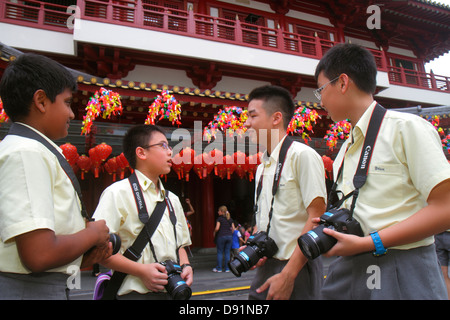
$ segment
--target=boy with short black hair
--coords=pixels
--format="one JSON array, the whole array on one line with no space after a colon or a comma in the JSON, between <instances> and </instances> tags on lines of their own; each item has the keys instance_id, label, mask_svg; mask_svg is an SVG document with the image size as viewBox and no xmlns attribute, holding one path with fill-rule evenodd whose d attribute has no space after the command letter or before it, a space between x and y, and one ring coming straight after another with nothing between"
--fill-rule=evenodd
<instances>
[{"instance_id":1,"label":"boy with short black hair","mask_svg":"<svg viewBox=\"0 0 450 320\"><path fill-rule=\"evenodd\" d=\"M255 202L257 209L255 214L257 231L265 231L276 243L278 250L273 257L261 259L257 266L256 273L250 289L249 299L318 299L323 278L321 258L309 262L301 252L297 244L297 238L303 233L308 231L313 227L312 218L321 216L325 210L326 194L324 165L322 159L311 147L296 141L289 145L291 137L287 137L287 128L296 109L290 93L286 89L276 86L263 86L254 89L249 95L248 118L245 124L251 137L258 143L266 147L261 164L258 168L255 177L256 189ZM275 196L273 194L274 176L282 164L282 168ZM281 158L282 151L285 147L285 142L288 147L284 162Z\"/></svg>"},{"instance_id":2,"label":"boy with short black hair","mask_svg":"<svg viewBox=\"0 0 450 320\"><path fill-rule=\"evenodd\" d=\"M181 276L189 287L193 281L193 271L184 247L189 246L191 242L183 208L177 196L165 189L159 177L163 174L168 174L171 169L172 150L163 131L154 125L138 125L129 129L123 140L123 146L124 154L135 173L142 192L149 217L151 216L157 203L164 200L167 195L176 217L175 229L170 218L170 209L166 207L163 216L151 238L151 244L146 245L140 258L136 262L126 258L123 254L134 242L144 226L139 217L137 206L130 183L127 179L119 181L106 188L101 197L97 208L94 214L95 218L105 219L111 231L118 234L122 240L122 247L120 252L101 263L114 271L127 274L117 293L117 299L146 299L151 300L170 299L170 295L165 290L168 277L164 266L159 263L168 260L178 262L182 269Z\"/></svg>"},{"instance_id":3,"label":"boy with short black hair","mask_svg":"<svg viewBox=\"0 0 450 320\"><path fill-rule=\"evenodd\" d=\"M341 191L343 195L353 195L343 202L341 208L351 209L354 202L353 216L361 225L364 236L349 235L325 228L324 233L336 238L337 242L326 255L339 256L330 266L322 291L323 299L446 299L447 295L435 252L433 235L449 228L450 188L450 167L444 155L438 134L432 125L418 116L387 110L380 125L369 132L372 115L384 110L373 98L376 86L377 67L373 55L366 49L354 44L339 44L330 49L319 62L315 73L319 89L314 92L334 121L350 119L353 128L350 136L341 148L334 162L334 177L337 191ZM358 180L353 180L357 168L369 167L365 183L360 187ZM375 144L365 148L361 156L366 137L376 135ZM367 163L366 154L372 155ZM358 187L359 193L352 193Z\"/></svg>"},{"instance_id":4,"label":"boy with short black hair","mask_svg":"<svg viewBox=\"0 0 450 320\"><path fill-rule=\"evenodd\" d=\"M89 266L111 255L108 230L104 221L86 222L81 213L82 206L74 186L58 160L57 153L62 155L62 151L53 141L67 136L69 123L74 117L71 107L72 93L76 88L75 79L63 66L43 56L32 54L23 54L8 66L4 72L0 86L0 94L7 114L13 122L9 133L0 144L0 288L0 299L68 299L67 276L73 273L73 266L80 267ZM17 134L26 131L32 138ZM54 152L43 144L47 143Z\"/></svg>"}]
</instances>

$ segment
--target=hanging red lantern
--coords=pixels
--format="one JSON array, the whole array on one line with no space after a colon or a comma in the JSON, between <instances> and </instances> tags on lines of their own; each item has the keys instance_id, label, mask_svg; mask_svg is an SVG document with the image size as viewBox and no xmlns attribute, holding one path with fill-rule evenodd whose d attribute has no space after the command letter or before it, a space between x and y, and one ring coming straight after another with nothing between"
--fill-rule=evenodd
<instances>
[{"instance_id":1,"label":"hanging red lantern","mask_svg":"<svg viewBox=\"0 0 450 320\"><path fill-rule=\"evenodd\" d=\"M182 168L182 164L181 157L180 153L178 153L172 157L172 169L177 175L179 180L183 179L182 178L183 173Z\"/></svg>"},{"instance_id":2,"label":"hanging red lantern","mask_svg":"<svg viewBox=\"0 0 450 320\"><path fill-rule=\"evenodd\" d=\"M251 181L254 179L256 172L257 168L261 162L262 152L259 152L259 153L251 155L248 156L246 160L246 170L249 176L249 180Z\"/></svg>"},{"instance_id":3,"label":"hanging red lantern","mask_svg":"<svg viewBox=\"0 0 450 320\"><path fill-rule=\"evenodd\" d=\"M103 142L103 143L100 144L94 147L89 150L89 155L92 161L93 168L94 170L94 174L95 178L99 178L99 172L101 165L107 158L111 153L112 151L112 147Z\"/></svg>"},{"instance_id":4,"label":"hanging red lantern","mask_svg":"<svg viewBox=\"0 0 450 320\"><path fill-rule=\"evenodd\" d=\"M234 153L234 157L235 169L234 171L241 179L245 177L246 173L246 157L245 153L241 152L242 151L238 151Z\"/></svg>"},{"instance_id":5,"label":"hanging red lantern","mask_svg":"<svg viewBox=\"0 0 450 320\"><path fill-rule=\"evenodd\" d=\"M116 157L116 161L118 168L118 169L120 172L120 179L123 179L124 177L125 171L129 166L129 164L126 158L123 153L121 153ZM130 169L133 173L133 171L131 168Z\"/></svg>"},{"instance_id":6,"label":"hanging red lantern","mask_svg":"<svg viewBox=\"0 0 450 320\"><path fill-rule=\"evenodd\" d=\"M185 177L186 181L189 181L189 173L192 168L193 168L195 155L195 151L189 147L182 149L180 152L180 160L182 175Z\"/></svg>"},{"instance_id":7,"label":"hanging red lantern","mask_svg":"<svg viewBox=\"0 0 450 320\"><path fill-rule=\"evenodd\" d=\"M195 157L194 159L194 163L193 167L200 179L202 179L206 178L208 174L210 174L213 169L214 169L214 162L212 158L210 157L209 153L202 153L202 154Z\"/></svg>"},{"instance_id":8,"label":"hanging red lantern","mask_svg":"<svg viewBox=\"0 0 450 320\"><path fill-rule=\"evenodd\" d=\"M116 157L112 157L114 158L109 159L104 165L105 170L111 175L113 176L113 181L116 181L116 172L118 168L117 161L116 162Z\"/></svg>"},{"instance_id":9,"label":"hanging red lantern","mask_svg":"<svg viewBox=\"0 0 450 320\"><path fill-rule=\"evenodd\" d=\"M231 155L227 155L223 157L223 163L218 165L218 175L223 179L226 175L227 179L230 179L236 167L235 163L234 162L234 157Z\"/></svg>"},{"instance_id":10,"label":"hanging red lantern","mask_svg":"<svg viewBox=\"0 0 450 320\"><path fill-rule=\"evenodd\" d=\"M71 166L75 173L76 171L77 165L77 161L79 157L76 146L75 146L70 143L66 143L60 146L64 155L68 162Z\"/></svg>"},{"instance_id":11,"label":"hanging red lantern","mask_svg":"<svg viewBox=\"0 0 450 320\"><path fill-rule=\"evenodd\" d=\"M211 160L213 164L212 165L216 176L218 176L218 165L222 163L223 161L223 152L217 149L214 149L209 152L209 157Z\"/></svg>"},{"instance_id":12,"label":"hanging red lantern","mask_svg":"<svg viewBox=\"0 0 450 320\"><path fill-rule=\"evenodd\" d=\"M332 173L333 171L333 161L330 157L323 155L322 158L324 165L325 170L325 174L327 178L333 179Z\"/></svg>"},{"instance_id":13,"label":"hanging red lantern","mask_svg":"<svg viewBox=\"0 0 450 320\"><path fill-rule=\"evenodd\" d=\"M78 166L81 170L81 179L84 180L84 173L88 173L91 168L92 164L91 159L87 156L83 154L78 158L77 163Z\"/></svg>"}]
</instances>

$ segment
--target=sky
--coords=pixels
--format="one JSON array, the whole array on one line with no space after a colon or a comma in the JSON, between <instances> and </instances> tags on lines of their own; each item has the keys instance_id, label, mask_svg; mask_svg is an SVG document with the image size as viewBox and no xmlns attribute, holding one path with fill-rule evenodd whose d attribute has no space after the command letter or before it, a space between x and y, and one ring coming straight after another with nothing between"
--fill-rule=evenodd
<instances>
[{"instance_id":1,"label":"sky","mask_svg":"<svg viewBox=\"0 0 450 320\"><path fill-rule=\"evenodd\" d=\"M434 74L439 75L450 77L450 53L446 53L448 54L443 55L438 58L433 60L426 64L425 63L426 72L429 72L431 68L432 69ZM436 2L450 6L450 0L438 0L434 2Z\"/></svg>"}]
</instances>

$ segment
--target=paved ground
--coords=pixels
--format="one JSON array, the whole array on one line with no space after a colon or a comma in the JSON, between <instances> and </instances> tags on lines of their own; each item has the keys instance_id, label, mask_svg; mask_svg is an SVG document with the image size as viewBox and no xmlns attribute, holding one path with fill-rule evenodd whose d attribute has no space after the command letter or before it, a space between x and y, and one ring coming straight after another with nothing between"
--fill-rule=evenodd
<instances>
[{"instance_id":1,"label":"paved ground","mask_svg":"<svg viewBox=\"0 0 450 320\"><path fill-rule=\"evenodd\" d=\"M250 271L242 273L241 277L236 277L232 272L226 272L216 273L211 271L216 264L216 253L215 249L201 249L193 251L190 257L190 261L194 268L194 282L191 288L193 292L191 300L248 300L248 288L250 285L255 271ZM96 279L96 277L92 276L92 271L82 271L80 289L71 290L71 299L78 300L91 300ZM324 264L326 269L329 261ZM105 271L103 268L101 271Z\"/></svg>"}]
</instances>

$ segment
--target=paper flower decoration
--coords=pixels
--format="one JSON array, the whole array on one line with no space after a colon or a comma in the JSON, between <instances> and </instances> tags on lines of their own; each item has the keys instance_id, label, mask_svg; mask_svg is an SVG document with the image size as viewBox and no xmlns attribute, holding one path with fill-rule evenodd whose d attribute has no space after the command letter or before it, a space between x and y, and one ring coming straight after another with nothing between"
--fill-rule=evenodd
<instances>
[{"instance_id":1,"label":"paper flower decoration","mask_svg":"<svg viewBox=\"0 0 450 320\"><path fill-rule=\"evenodd\" d=\"M326 131L326 135L324 138L326 141L327 146L332 150L337 144L338 139L345 140L347 139L350 133L351 129L351 124L347 120L343 120L330 125L330 129Z\"/></svg>"},{"instance_id":2,"label":"paper flower decoration","mask_svg":"<svg viewBox=\"0 0 450 320\"><path fill-rule=\"evenodd\" d=\"M90 132L93 121L99 116L101 115L103 119L109 118L113 115L121 114L123 110L122 105L119 94L112 91L106 89L102 87L99 91L95 92L94 96L91 97L85 109L87 114L83 117L82 126L82 130L81 134L87 134Z\"/></svg>"},{"instance_id":3,"label":"paper flower decoration","mask_svg":"<svg viewBox=\"0 0 450 320\"><path fill-rule=\"evenodd\" d=\"M153 102L149 107L147 118L145 121L145 124L150 124L154 125L156 121L157 122L163 119L167 119L172 122L172 125L176 124L179 125L181 124L181 107L173 95L169 94L168 90L164 90L161 95L158 95Z\"/></svg>"},{"instance_id":4,"label":"paper flower decoration","mask_svg":"<svg viewBox=\"0 0 450 320\"><path fill-rule=\"evenodd\" d=\"M215 138L217 131L223 131L231 136L235 133L242 135L241 134L245 133L247 129L244 125L245 121L248 119L248 115L247 110L243 110L242 108L234 106L230 106L220 110L219 111L204 129L203 136L210 142L212 138Z\"/></svg>"},{"instance_id":5,"label":"paper flower decoration","mask_svg":"<svg viewBox=\"0 0 450 320\"><path fill-rule=\"evenodd\" d=\"M5 112L3 108L3 103L0 97L0 123L3 123L8 121L9 119Z\"/></svg>"},{"instance_id":6,"label":"paper flower decoration","mask_svg":"<svg viewBox=\"0 0 450 320\"><path fill-rule=\"evenodd\" d=\"M296 109L295 113L288 126L287 133L290 134L295 134L293 133L301 134L306 144L309 137L309 135L306 131L313 132L312 128L318 118L320 117L316 110L312 110L304 106L300 106L300 107Z\"/></svg>"},{"instance_id":7,"label":"paper flower decoration","mask_svg":"<svg viewBox=\"0 0 450 320\"><path fill-rule=\"evenodd\" d=\"M450 155L450 134L446 134L448 135L446 136L442 139L442 145L445 153L446 150Z\"/></svg>"}]
</instances>

